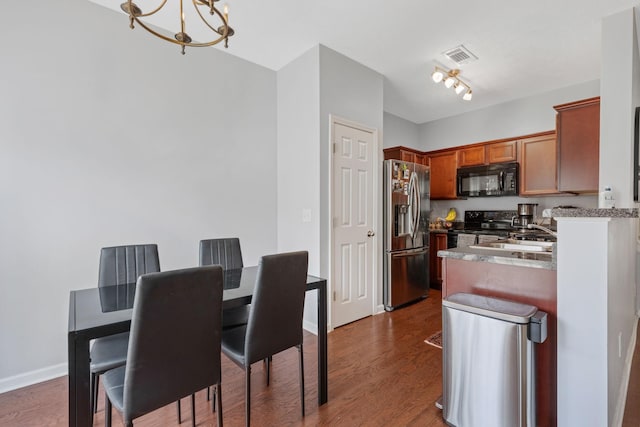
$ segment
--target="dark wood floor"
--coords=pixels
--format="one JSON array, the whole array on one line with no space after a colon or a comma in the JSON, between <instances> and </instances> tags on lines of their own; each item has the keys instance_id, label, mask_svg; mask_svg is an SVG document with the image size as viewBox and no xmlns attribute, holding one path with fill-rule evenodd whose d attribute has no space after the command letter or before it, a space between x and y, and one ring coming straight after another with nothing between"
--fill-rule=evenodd
<instances>
[{"instance_id":1,"label":"dark wood floor","mask_svg":"<svg viewBox=\"0 0 640 427\"><path fill-rule=\"evenodd\" d=\"M252 423L256 426L286 425L290 426L317 425L346 426L446 426L434 404L441 392L441 350L424 343L424 339L441 329L440 291L431 291L430 298L400 310L370 317L339 328L329 334L329 402L321 407L317 405L316 337L310 334L305 335L306 417L301 419L298 392L297 357L296 349L274 356L271 385L267 388L264 382L264 372L260 363L254 366L252 381ZM68 425L67 410L67 378L63 377L0 395L0 426L64 426ZM244 385L243 372L223 357L223 404L224 422L227 427L244 425ZM631 377L624 426L640 426L640 358L637 347ZM170 405L137 420L135 426L177 426L175 406ZM196 400L198 426L215 426L215 419L201 391ZM105 422L102 395L94 425L99 426ZM187 398L183 402L184 425L190 425L189 403ZM120 417L114 412L114 426L120 425Z\"/></svg>"}]
</instances>

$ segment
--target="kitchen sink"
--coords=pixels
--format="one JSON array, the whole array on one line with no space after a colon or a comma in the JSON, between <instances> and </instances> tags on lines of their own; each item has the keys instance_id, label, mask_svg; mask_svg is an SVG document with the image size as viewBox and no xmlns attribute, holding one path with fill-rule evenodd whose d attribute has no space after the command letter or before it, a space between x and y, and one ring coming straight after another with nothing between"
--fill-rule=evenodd
<instances>
[{"instance_id":1,"label":"kitchen sink","mask_svg":"<svg viewBox=\"0 0 640 427\"><path fill-rule=\"evenodd\" d=\"M472 245L468 246L471 248L505 251L533 252L538 253L551 253L553 250L554 242L538 241L531 241L523 240L508 239L504 240L501 240Z\"/></svg>"}]
</instances>

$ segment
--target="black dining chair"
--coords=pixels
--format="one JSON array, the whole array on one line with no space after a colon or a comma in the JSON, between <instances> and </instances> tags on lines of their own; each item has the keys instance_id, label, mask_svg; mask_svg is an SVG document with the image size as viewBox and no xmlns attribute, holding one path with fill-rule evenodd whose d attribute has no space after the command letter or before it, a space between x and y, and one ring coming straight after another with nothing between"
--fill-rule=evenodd
<instances>
[{"instance_id":1,"label":"black dining chair","mask_svg":"<svg viewBox=\"0 0 640 427\"><path fill-rule=\"evenodd\" d=\"M226 270L243 268L243 262L239 238L219 238L213 239L201 240L199 250L199 262L200 266L211 265L220 265ZM223 329L226 329L247 324L249 312L249 305L244 306L231 308L223 310Z\"/></svg>"},{"instance_id":2,"label":"black dining chair","mask_svg":"<svg viewBox=\"0 0 640 427\"><path fill-rule=\"evenodd\" d=\"M245 379L246 387L245 394L246 426L250 425L251 364L263 360L267 360L273 355L294 346L299 350L300 392L302 414L304 418L304 376L302 323L308 264L308 252L302 251L264 256L260 260L256 282L247 325L223 330L222 335L222 352L234 362L245 370Z\"/></svg>"},{"instance_id":3,"label":"black dining chair","mask_svg":"<svg viewBox=\"0 0 640 427\"><path fill-rule=\"evenodd\" d=\"M125 426L132 426L135 419L189 395L210 386L215 386L217 403L217 425L222 427L221 372L221 331L223 280L223 269L219 266L206 266L144 275L138 278L132 316L130 338L126 365L106 372L103 376L106 406L105 413L105 426L111 426L111 405L121 412ZM195 411L192 407L192 425L195 425Z\"/></svg>"},{"instance_id":4,"label":"black dining chair","mask_svg":"<svg viewBox=\"0 0 640 427\"><path fill-rule=\"evenodd\" d=\"M98 287L117 285L129 285L134 286L139 276L143 274L160 271L157 244L143 244L109 247L101 248L99 267ZM99 376L111 369L124 365L126 361L127 350L130 332L126 332L101 338L95 339L90 351L91 393L91 408L95 414L97 407Z\"/></svg>"}]
</instances>

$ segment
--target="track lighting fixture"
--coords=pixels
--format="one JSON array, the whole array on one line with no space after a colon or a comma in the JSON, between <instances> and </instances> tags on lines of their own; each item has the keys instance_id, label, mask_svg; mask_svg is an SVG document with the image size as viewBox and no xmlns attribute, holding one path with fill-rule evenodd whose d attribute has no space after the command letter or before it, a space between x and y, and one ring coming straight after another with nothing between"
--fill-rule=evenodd
<instances>
[{"instance_id":1,"label":"track lighting fixture","mask_svg":"<svg viewBox=\"0 0 640 427\"><path fill-rule=\"evenodd\" d=\"M472 91L469 85L463 81L458 76L461 70L455 69L448 71L436 66L434 71L431 76L433 81L437 83L443 82L446 88L454 88L456 95L458 95L465 92L462 98L463 100L468 101L472 99Z\"/></svg>"}]
</instances>

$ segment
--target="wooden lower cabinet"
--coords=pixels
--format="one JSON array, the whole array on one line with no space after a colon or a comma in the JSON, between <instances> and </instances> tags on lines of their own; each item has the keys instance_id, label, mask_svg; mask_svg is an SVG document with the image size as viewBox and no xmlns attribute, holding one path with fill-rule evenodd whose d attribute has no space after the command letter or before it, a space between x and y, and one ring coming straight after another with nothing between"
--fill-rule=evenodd
<instances>
[{"instance_id":1,"label":"wooden lower cabinet","mask_svg":"<svg viewBox=\"0 0 640 427\"><path fill-rule=\"evenodd\" d=\"M458 155L457 150L435 154L430 156L431 187L430 194L431 199L457 199L456 178L457 180Z\"/></svg>"},{"instance_id":2,"label":"wooden lower cabinet","mask_svg":"<svg viewBox=\"0 0 640 427\"><path fill-rule=\"evenodd\" d=\"M555 132L551 132L541 135L520 140L519 156L520 170L520 195L525 196L558 194L557 179L557 145Z\"/></svg>"},{"instance_id":3,"label":"wooden lower cabinet","mask_svg":"<svg viewBox=\"0 0 640 427\"><path fill-rule=\"evenodd\" d=\"M429 262L430 288L440 290L442 285L442 259L437 256L437 251L447 249L447 233L443 232L430 232L430 247Z\"/></svg>"}]
</instances>

